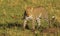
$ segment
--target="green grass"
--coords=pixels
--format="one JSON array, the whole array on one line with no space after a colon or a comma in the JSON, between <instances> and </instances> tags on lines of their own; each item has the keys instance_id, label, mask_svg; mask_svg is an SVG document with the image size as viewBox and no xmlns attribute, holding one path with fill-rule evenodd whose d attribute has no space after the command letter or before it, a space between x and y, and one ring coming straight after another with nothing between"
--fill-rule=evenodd
<instances>
[{"instance_id":1,"label":"green grass","mask_svg":"<svg viewBox=\"0 0 60 36\"><path fill-rule=\"evenodd\" d=\"M22 20L23 14L24 12L26 7L29 6L35 7L38 6L44 6L46 8L50 15L49 17L53 15L57 15L55 16L60 18L59 15L60 15L59 12L60 11L59 7L60 9L59 0L34 0L36 1L32 0L34 1L28 0L0 0L0 21L1 23L12 22L18 21L18 22L22 23L24 21Z\"/></svg>"},{"instance_id":2,"label":"green grass","mask_svg":"<svg viewBox=\"0 0 60 36\"><path fill-rule=\"evenodd\" d=\"M9 28L1 29L0 27L0 36L5 36L3 35L8 36L50 36L48 35L52 36L56 35L57 36L57 31L54 35L54 33L45 32L47 33L41 32L36 30L37 33L35 34L30 30L25 29L24 31L20 28L14 27L16 28ZM60 36L60 30L58 33L58 36Z\"/></svg>"},{"instance_id":3,"label":"green grass","mask_svg":"<svg viewBox=\"0 0 60 36\"><path fill-rule=\"evenodd\" d=\"M49 18L51 18L54 14L55 16L57 21L60 22L60 0L0 0L0 26L1 24L5 26L4 27L8 25L8 23L12 23L15 24L13 23L23 24L23 20L22 17L23 19L23 14L27 6L35 7L40 6L42 6L46 8L49 13ZM4 36L4 34L7 36L35 36L35 34L32 34L34 33L29 30L22 31L20 27L19 29L15 28L16 29L10 28L11 29L5 28L6 29L2 28L0 30L0 36ZM43 19L42 21L42 26L46 27L47 25L47 24ZM40 32L39 31L37 36L40 36ZM29 23L29 27L31 28L30 24L32 23Z\"/></svg>"}]
</instances>

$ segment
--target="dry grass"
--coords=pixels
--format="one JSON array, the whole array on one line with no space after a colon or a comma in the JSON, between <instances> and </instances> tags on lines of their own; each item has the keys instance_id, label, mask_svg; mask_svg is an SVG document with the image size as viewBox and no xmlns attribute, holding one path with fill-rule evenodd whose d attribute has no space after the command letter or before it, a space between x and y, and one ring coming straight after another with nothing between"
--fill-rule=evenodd
<instances>
[{"instance_id":1,"label":"dry grass","mask_svg":"<svg viewBox=\"0 0 60 36\"><path fill-rule=\"evenodd\" d=\"M42 6L46 8L49 14L49 18L51 18L51 16L55 15L56 18L59 23L60 21L60 0L0 0L0 24L1 25L1 24L5 26L4 27L8 25L8 23L14 23L14 25L17 21L18 24L22 24L23 23L22 16L23 18L23 14L27 6L31 6L34 7L38 6ZM39 30L38 32L37 30L38 34L34 34L34 33L30 31L32 30L27 30L23 31L19 26L19 30L16 26L16 28L12 28L8 29L10 28L7 28L3 29L5 28L0 28L0 36L5 36L3 35L10 36L36 36L34 35L39 36L41 35L42 36L42 32L41 34ZM45 27L45 26L47 23L43 21L43 23L42 23L44 27ZM60 32L59 31L58 36L60 36ZM48 32L47 35L48 36L49 36ZM57 36L57 32L56 35ZM44 26L44 24L45 24L45 25ZM44 36L45 36L45 35L44 34ZM52 36L53 36L53 35L52 34ZM1 27L1 26L0 26L0 27Z\"/></svg>"}]
</instances>

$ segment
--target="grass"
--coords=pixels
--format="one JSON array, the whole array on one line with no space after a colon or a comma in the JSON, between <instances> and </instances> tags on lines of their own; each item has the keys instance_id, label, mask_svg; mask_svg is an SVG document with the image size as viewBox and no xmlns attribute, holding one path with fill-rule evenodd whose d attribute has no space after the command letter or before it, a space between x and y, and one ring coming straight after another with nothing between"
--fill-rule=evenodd
<instances>
[{"instance_id":1,"label":"grass","mask_svg":"<svg viewBox=\"0 0 60 36\"><path fill-rule=\"evenodd\" d=\"M23 14L27 6L35 7L40 6L42 6L46 8L49 13L49 18L51 18L54 14L55 16L57 21L60 22L60 0L0 0L0 36L5 36L3 35L8 36L34 36L36 35L32 32L30 31L32 30L27 30L27 28L24 32L20 27L18 28L17 26L15 29L15 25L13 28L7 28L6 26L10 24L13 24L14 26L15 23L23 25L21 24L23 24L23 20L22 17L23 19ZM47 25L47 24L43 19L42 21L42 26L46 27ZM41 35L43 34L40 35L40 31L36 31L38 32L38 35L35 36L43 36ZM29 28L31 28L30 23L28 24L29 26ZM58 36L60 36L59 33L60 33L59 31ZM46 35L48 36L50 34ZM5 29L5 27L6 27L6 28ZM56 36L57 36L57 35L56 34Z\"/></svg>"},{"instance_id":2,"label":"grass","mask_svg":"<svg viewBox=\"0 0 60 36\"><path fill-rule=\"evenodd\" d=\"M55 33L43 32L37 31L36 29L37 33L35 34L30 30L25 29L24 31L20 28L14 27L16 28L9 28L1 29L0 27L0 36L50 36L48 35L52 36L56 35L55 36L59 35L57 36L60 36L59 34L60 32L59 30L58 35L57 32Z\"/></svg>"},{"instance_id":3,"label":"grass","mask_svg":"<svg viewBox=\"0 0 60 36\"><path fill-rule=\"evenodd\" d=\"M2 23L11 22L12 21L13 22L17 20L18 21L21 23L23 22L22 17L26 7L29 6L35 7L36 6L44 6L47 10L49 12L50 16L55 15L57 15L55 16L60 18L59 15L60 15L59 12L60 11L59 7L60 5L59 4L59 0L58 1L54 0L31 0L33 1L29 0L0 0L0 18L1 16L0 21ZM59 19L58 18L58 20L59 20Z\"/></svg>"}]
</instances>

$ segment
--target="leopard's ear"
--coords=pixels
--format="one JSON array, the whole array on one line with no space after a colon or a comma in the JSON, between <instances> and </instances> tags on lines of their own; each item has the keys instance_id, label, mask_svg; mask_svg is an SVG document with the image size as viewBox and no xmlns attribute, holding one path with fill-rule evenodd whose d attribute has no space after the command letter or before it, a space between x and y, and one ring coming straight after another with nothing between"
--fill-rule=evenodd
<instances>
[{"instance_id":1,"label":"leopard's ear","mask_svg":"<svg viewBox=\"0 0 60 36\"><path fill-rule=\"evenodd\" d=\"M33 11L33 7L31 7L31 13Z\"/></svg>"}]
</instances>

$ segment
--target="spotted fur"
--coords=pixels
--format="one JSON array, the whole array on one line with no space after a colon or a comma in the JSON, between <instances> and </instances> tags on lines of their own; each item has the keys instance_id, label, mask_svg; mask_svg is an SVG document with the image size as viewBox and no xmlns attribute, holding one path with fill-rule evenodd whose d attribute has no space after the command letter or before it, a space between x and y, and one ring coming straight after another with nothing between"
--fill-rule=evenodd
<instances>
[{"instance_id":1,"label":"spotted fur","mask_svg":"<svg viewBox=\"0 0 60 36\"><path fill-rule=\"evenodd\" d=\"M48 13L44 7L39 7L41 6L37 7L27 7L24 14L25 14L24 17L24 22L23 27L25 28L27 23L28 22L26 21L31 19L32 21L32 25L33 25L32 29L35 29L35 21L37 21L38 25L39 28L41 24L41 18L42 18L47 20L48 18Z\"/></svg>"}]
</instances>

